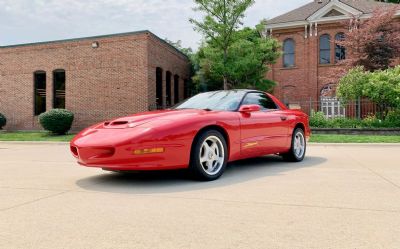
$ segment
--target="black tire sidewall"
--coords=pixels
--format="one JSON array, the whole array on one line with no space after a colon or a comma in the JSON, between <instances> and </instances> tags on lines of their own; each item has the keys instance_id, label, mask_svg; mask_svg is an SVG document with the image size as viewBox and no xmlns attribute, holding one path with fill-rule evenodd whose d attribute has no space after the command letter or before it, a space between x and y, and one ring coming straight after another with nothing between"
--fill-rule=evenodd
<instances>
[{"instance_id":1,"label":"black tire sidewall","mask_svg":"<svg viewBox=\"0 0 400 249\"><path fill-rule=\"evenodd\" d=\"M198 179L208 181L214 180L219 178L223 173L225 169L227 164L228 156L227 145L225 139L221 133L215 130L207 130L202 133L198 136L194 142L194 145L191 152L190 169ZM224 154L224 162L218 173L214 175L210 175L205 172L200 162L200 158L199 156L201 147L204 141L210 136L214 136L218 137L221 141L223 146Z\"/></svg>"},{"instance_id":2,"label":"black tire sidewall","mask_svg":"<svg viewBox=\"0 0 400 249\"><path fill-rule=\"evenodd\" d=\"M307 147L305 136L303 129L299 128L296 128L293 133L292 135L291 152L291 156L293 157L294 161L298 161L298 162L303 160L305 156ZM298 132L299 134L299 132L303 135L304 141L304 151L302 157L297 157L296 152L295 154L294 147L295 137Z\"/></svg>"}]
</instances>

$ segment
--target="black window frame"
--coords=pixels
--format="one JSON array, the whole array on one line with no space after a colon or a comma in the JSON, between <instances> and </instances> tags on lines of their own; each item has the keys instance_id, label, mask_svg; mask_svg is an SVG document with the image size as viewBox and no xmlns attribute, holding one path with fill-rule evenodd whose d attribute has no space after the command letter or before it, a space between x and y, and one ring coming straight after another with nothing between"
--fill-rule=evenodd
<instances>
[{"instance_id":1,"label":"black window frame","mask_svg":"<svg viewBox=\"0 0 400 249\"><path fill-rule=\"evenodd\" d=\"M340 45L336 43L338 41L343 41L345 38L345 34L342 32L340 32L335 35L335 62L335 63L339 63L338 62L346 59L346 49L345 47ZM339 57L337 56L338 54L339 51Z\"/></svg>"},{"instance_id":2,"label":"black window frame","mask_svg":"<svg viewBox=\"0 0 400 249\"><path fill-rule=\"evenodd\" d=\"M156 109L158 109L162 107L163 105L163 72L164 72L162 68L160 67L156 67L156 104Z\"/></svg>"},{"instance_id":3,"label":"black window frame","mask_svg":"<svg viewBox=\"0 0 400 249\"><path fill-rule=\"evenodd\" d=\"M172 106L172 74L170 71L166 71L166 101L166 105L167 107Z\"/></svg>"},{"instance_id":4,"label":"black window frame","mask_svg":"<svg viewBox=\"0 0 400 249\"><path fill-rule=\"evenodd\" d=\"M53 71L53 108L61 109L65 109L66 105L66 71L63 69L57 69ZM64 89L62 90L56 88L56 74L58 74L59 73L63 73L64 75ZM63 91L64 98L62 107L57 105L61 103L58 102L58 99L63 99L60 97L60 92L57 95L57 91Z\"/></svg>"},{"instance_id":5,"label":"black window frame","mask_svg":"<svg viewBox=\"0 0 400 249\"><path fill-rule=\"evenodd\" d=\"M319 64L322 65L327 65L331 64L332 60L331 51L331 36L328 34L324 34L319 37ZM326 48L322 46L326 44L322 44L322 39L325 39L323 38L327 38L327 43L328 47ZM323 59L326 60L326 58L323 58L322 55L326 55L326 52L329 52L327 53L329 57L327 61L325 62L323 62ZM323 52L325 53L322 53Z\"/></svg>"},{"instance_id":6,"label":"black window frame","mask_svg":"<svg viewBox=\"0 0 400 249\"><path fill-rule=\"evenodd\" d=\"M253 93L259 94L263 94L267 98L274 104L276 108L275 109L271 109L263 108L264 107L260 105L261 109L260 111L264 112L268 112L277 111L281 109L279 105L269 96L266 93L258 91L254 91L250 92L247 92L243 97L241 101L237 110L238 111L243 104L244 106L244 101L249 94L255 94Z\"/></svg>"},{"instance_id":7,"label":"black window frame","mask_svg":"<svg viewBox=\"0 0 400 249\"><path fill-rule=\"evenodd\" d=\"M47 75L46 71L42 70L38 70L34 72L33 73L33 112L34 116L38 116L43 113L47 111ZM44 75L44 88L39 88L38 84L39 84L37 77L39 74ZM41 94L39 90L43 91L42 92ZM40 104L39 102L40 99Z\"/></svg>"},{"instance_id":8,"label":"black window frame","mask_svg":"<svg viewBox=\"0 0 400 249\"><path fill-rule=\"evenodd\" d=\"M174 75L174 104L180 103L179 102L180 98L179 97L180 91L179 87L180 89L180 83L179 85L180 79L179 75Z\"/></svg>"},{"instance_id":9,"label":"black window frame","mask_svg":"<svg viewBox=\"0 0 400 249\"><path fill-rule=\"evenodd\" d=\"M282 45L283 50L282 59L283 67L286 68L291 68L295 67L296 63L295 58L296 60L296 43L294 39L292 38L288 38L283 41L283 47ZM286 43L291 42L293 45L293 51L287 51ZM292 59L293 63L291 64L287 63L287 59L289 55L289 58L293 57Z\"/></svg>"}]
</instances>

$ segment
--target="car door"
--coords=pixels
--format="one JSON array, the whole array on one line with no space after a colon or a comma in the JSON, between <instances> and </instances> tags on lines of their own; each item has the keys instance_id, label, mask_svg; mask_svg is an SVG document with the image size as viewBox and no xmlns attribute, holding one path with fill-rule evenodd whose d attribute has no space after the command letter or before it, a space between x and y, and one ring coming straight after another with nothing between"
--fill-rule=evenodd
<instances>
[{"instance_id":1,"label":"car door","mask_svg":"<svg viewBox=\"0 0 400 249\"><path fill-rule=\"evenodd\" d=\"M242 102L242 105L248 105L255 104L260 106L261 110L257 112L244 113L240 113L241 139L241 154L244 156L256 156L280 152L284 148L286 147L288 130L287 118L288 118L284 112L280 111L278 107L270 97L264 93L260 92L251 92L246 94Z\"/></svg>"}]
</instances>

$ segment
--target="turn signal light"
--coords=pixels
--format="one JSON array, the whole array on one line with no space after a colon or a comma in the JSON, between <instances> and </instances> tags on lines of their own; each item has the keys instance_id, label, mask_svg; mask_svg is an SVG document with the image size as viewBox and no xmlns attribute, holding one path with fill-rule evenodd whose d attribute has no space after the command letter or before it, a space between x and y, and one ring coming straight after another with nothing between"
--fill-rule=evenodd
<instances>
[{"instance_id":1,"label":"turn signal light","mask_svg":"<svg viewBox=\"0 0 400 249\"><path fill-rule=\"evenodd\" d=\"M151 148L147 149L143 149L135 150L134 149L133 154L136 155L150 154L157 153L162 153L166 150L163 148Z\"/></svg>"}]
</instances>

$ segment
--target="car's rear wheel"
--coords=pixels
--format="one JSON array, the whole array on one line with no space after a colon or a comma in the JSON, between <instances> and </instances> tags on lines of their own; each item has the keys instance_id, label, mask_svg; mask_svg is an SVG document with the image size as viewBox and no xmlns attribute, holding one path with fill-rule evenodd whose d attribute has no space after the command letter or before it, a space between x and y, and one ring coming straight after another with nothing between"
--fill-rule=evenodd
<instances>
[{"instance_id":1,"label":"car's rear wheel","mask_svg":"<svg viewBox=\"0 0 400 249\"><path fill-rule=\"evenodd\" d=\"M210 181L218 179L223 173L225 169L227 162L227 147L225 139L221 133L215 130L207 130L199 135L195 141L192 149L191 156L190 169L193 174L197 179L206 181Z\"/></svg>"},{"instance_id":2,"label":"car's rear wheel","mask_svg":"<svg viewBox=\"0 0 400 249\"><path fill-rule=\"evenodd\" d=\"M299 128L296 128L293 133L292 138L290 151L288 153L282 154L284 160L294 162L299 162L303 160L305 156L306 148L306 141L303 129Z\"/></svg>"}]
</instances>

